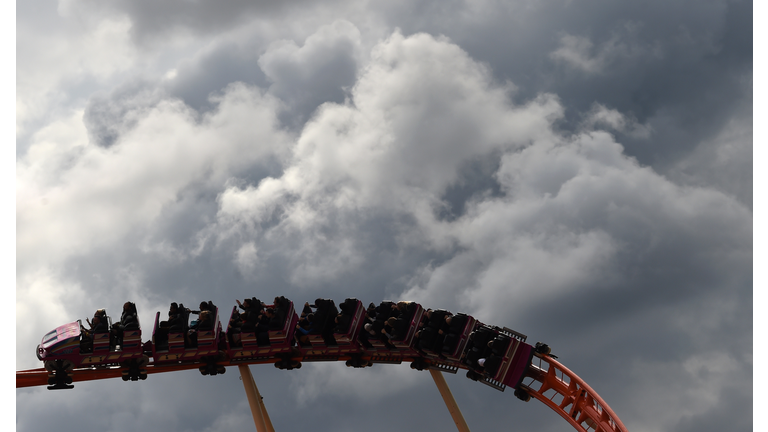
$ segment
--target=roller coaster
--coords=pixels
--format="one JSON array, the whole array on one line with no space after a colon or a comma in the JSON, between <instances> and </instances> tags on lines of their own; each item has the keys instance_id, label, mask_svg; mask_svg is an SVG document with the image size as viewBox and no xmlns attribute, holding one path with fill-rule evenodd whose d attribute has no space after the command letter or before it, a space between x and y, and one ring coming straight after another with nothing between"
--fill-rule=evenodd
<instances>
[{"instance_id":1,"label":"roller coaster","mask_svg":"<svg viewBox=\"0 0 768 432\"><path fill-rule=\"evenodd\" d=\"M288 370L301 368L304 362L344 361L347 367L364 368L378 364L401 364L408 361L412 369L430 372L459 430L469 430L441 373L456 374L459 369L466 370L467 378L503 392L509 387L521 401L538 400L556 412L579 432L627 432L625 426L600 396L579 377L557 361L545 343L528 344L526 335L505 327L488 325L467 314L437 309L425 309L418 303L384 301L366 306L357 298L347 298L337 306L333 300L318 298L313 304L305 303L299 315L293 302L283 297L276 297L271 305L253 297L233 307L225 329L219 318L219 308L209 302L201 302L199 310L190 310L182 304L171 303L167 321L160 321L161 312L155 314L151 339L142 343L142 332L135 304L126 301L120 321L114 323L104 309L97 310L87 330L80 320L65 324L46 334L35 351L44 367L16 372L16 388L47 385L49 390L72 389L74 382L121 377L125 381L145 380L150 374L195 369L204 375L224 374L229 366L238 366L258 431L274 431L249 368L253 364L273 364L276 368Z\"/></svg>"}]
</instances>

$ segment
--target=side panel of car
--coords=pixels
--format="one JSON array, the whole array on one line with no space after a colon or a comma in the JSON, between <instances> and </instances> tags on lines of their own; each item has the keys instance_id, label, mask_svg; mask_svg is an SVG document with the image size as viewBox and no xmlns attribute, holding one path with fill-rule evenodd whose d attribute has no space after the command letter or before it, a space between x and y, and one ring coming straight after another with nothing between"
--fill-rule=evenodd
<instances>
[{"instance_id":1,"label":"side panel of car","mask_svg":"<svg viewBox=\"0 0 768 432\"><path fill-rule=\"evenodd\" d=\"M509 364L504 375L499 377L499 380L509 387L517 388L524 377L526 370L531 363L532 358L534 354L534 347L524 342L518 342L518 346L514 354L510 358Z\"/></svg>"},{"instance_id":2,"label":"side panel of car","mask_svg":"<svg viewBox=\"0 0 768 432\"><path fill-rule=\"evenodd\" d=\"M468 338L469 335L474 328L477 321L472 316L466 315L466 322L463 330L459 337L458 343L456 345L455 349L450 352L445 353L446 357L455 360L459 360L466 347Z\"/></svg>"},{"instance_id":3,"label":"side panel of car","mask_svg":"<svg viewBox=\"0 0 768 432\"><path fill-rule=\"evenodd\" d=\"M230 329L230 333L227 337L227 353L231 362L243 362L279 356L291 352L295 330L298 320L293 303L289 301L289 305L285 320L281 329L277 330L270 330L267 332L268 338L263 339L261 345L259 345L259 339L256 331L244 332L238 332ZM232 318L236 313L236 307L234 307L230 316L230 322L232 322ZM275 305L269 305L266 307L272 307Z\"/></svg>"},{"instance_id":4,"label":"side panel of car","mask_svg":"<svg viewBox=\"0 0 768 432\"><path fill-rule=\"evenodd\" d=\"M289 306L286 312L286 316L281 328L277 330L268 330L269 344L275 349L282 349L288 347L292 343L296 326L298 322L298 317L295 311L293 301L287 301ZM277 308L279 305L272 305L273 308Z\"/></svg>"},{"instance_id":5,"label":"side panel of car","mask_svg":"<svg viewBox=\"0 0 768 432\"><path fill-rule=\"evenodd\" d=\"M198 357L214 355L218 352L218 332L220 328L218 313L218 308L214 309L212 319L212 324L210 329L197 329L197 347L185 347L185 358L194 357Z\"/></svg>"},{"instance_id":6,"label":"side panel of car","mask_svg":"<svg viewBox=\"0 0 768 432\"><path fill-rule=\"evenodd\" d=\"M129 352L136 351L140 352L142 349L142 341L141 339L142 333L140 328L133 330L125 330L123 335L123 339L122 343L121 348L123 352Z\"/></svg>"},{"instance_id":7,"label":"side panel of car","mask_svg":"<svg viewBox=\"0 0 768 432\"><path fill-rule=\"evenodd\" d=\"M418 326L421 321L424 311L423 307L419 304L415 304L415 309L409 319L408 329L405 336L402 340L394 340L393 342L396 347L403 349L413 350L412 346L414 341L414 336L418 328Z\"/></svg>"}]
</instances>

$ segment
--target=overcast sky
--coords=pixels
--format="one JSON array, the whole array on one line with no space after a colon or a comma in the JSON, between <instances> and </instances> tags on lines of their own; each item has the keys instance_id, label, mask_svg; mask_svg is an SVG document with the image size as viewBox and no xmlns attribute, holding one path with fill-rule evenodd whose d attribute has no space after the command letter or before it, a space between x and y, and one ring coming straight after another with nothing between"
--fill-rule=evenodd
<instances>
[{"instance_id":1,"label":"overcast sky","mask_svg":"<svg viewBox=\"0 0 768 432\"><path fill-rule=\"evenodd\" d=\"M208 299L228 311L239 298L284 295L299 304L316 298L419 301L423 306L468 313L485 323L512 328L553 347L553 353L603 397L632 432L752 431L753 87L752 2L743 0L351 1L32 0L16 3L16 370L41 367L33 352L45 332L104 307L116 320L124 301L135 301L148 340L154 315L175 301L191 306ZM204 377L195 371L153 375L141 382L103 381L80 383L68 392L48 392L44 387L16 390L16 431L185 431L253 430L253 422L236 368L222 376ZM453 423L428 373L388 364L358 371L330 363L310 364L295 372L254 365L252 370L276 430L369 431L454 429ZM472 430L571 431L572 427L538 401L525 403L459 375L446 378Z\"/></svg>"}]
</instances>

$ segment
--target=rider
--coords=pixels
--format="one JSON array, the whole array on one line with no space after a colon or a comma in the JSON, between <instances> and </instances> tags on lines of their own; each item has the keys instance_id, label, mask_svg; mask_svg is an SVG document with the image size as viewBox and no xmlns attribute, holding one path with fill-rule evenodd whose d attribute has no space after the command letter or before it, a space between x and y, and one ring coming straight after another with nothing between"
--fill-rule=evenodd
<instances>
[{"instance_id":1,"label":"rider","mask_svg":"<svg viewBox=\"0 0 768 432\"><path fill-rule=\"evenodd\" d=\"M102 315L97 312L93 318L92 322L86 319L91 328L86 330L81 324L81 340L80 344L81 350L85 352L93 350L93 339L95 333L102 333L107 331L107 327L105 321L102 321Z\"/></svg>"}]
</instances>

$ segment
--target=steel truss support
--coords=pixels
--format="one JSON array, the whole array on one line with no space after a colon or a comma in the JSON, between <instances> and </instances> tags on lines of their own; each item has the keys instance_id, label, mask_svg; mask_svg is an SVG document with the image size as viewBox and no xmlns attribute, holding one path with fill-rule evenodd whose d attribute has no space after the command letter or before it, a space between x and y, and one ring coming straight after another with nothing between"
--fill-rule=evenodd
<instances>
[{"instance_id":1,"label":"steel truss support","mask_svg":"<svg viewBox=\"0 0 768 432\"><path fill-rule=\"evenodd\" d=\"M459 432L470 432L469 428L449 388L441 371L429 368L429 371L454 421Z\"/></svg>"},{"instance_id":2,"label":"steel truss support","mask_svg":"<svg viewBox=\"0 0 768 432\"><path fill-rule=\"evenodd\" d=\"M599 395L574 373L548 355L537 354L529 368L520 388L536 399L540 401L556 412L573 426L578 432L627 432L626 428L617 416Z\"/></svg>"},{"instance_id":3,"label":"steel truss support","mask_svg":"<svg viewBox=\"0 0 768 432\"><path fill-rule=\"evenodd\" d=\"M241 377L249 403L257 432L274 432L274 429L261 396L256 385L249 367L248 365L238 365Z\"/></svg>"}]
</instances>

